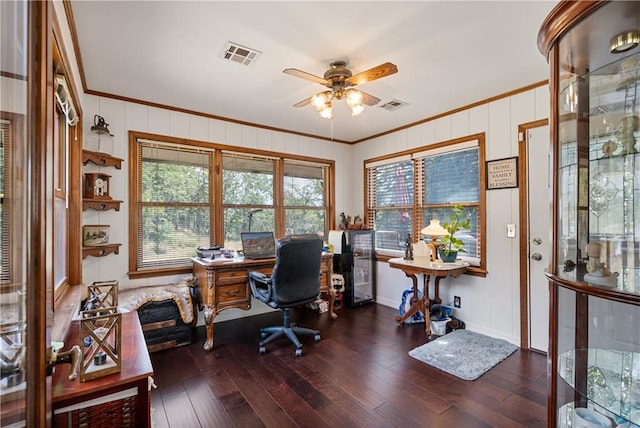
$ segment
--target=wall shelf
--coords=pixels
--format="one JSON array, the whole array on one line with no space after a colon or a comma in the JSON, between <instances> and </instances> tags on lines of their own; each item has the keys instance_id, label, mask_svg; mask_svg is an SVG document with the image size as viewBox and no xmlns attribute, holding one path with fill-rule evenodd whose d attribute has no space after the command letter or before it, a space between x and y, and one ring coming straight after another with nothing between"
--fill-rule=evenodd
<instances>
[{"instance_id":1,"label":"wall shelf","mask_svg":"<svg viewBox=\"0 0 640 428\"><path fill-rule=\"evenodd\" d=\"M86 150L83 150L82 157L82 163L86 166L88 162L91 162L98 166L112 166L117 169L121 169L121 165L124 159L114 157L104 153L95 152Z\"/></svg>"},{"instance_id":2,"label":"wall shelf","mask_svg":"<svg viewBox=\"0 0 640 428\"><path fill-rule=\"evenodd\" d=\"M120 208L120 204L123 202L119 200L93 199L88 199L86 197L83 201L83 210L92 209L98 211L105 211L109 210L114 209L119 212Z\"/></svg>"},{"instance_id":3,"label":"wall shelf","mask_svg":"<svg viewBox=\"0 0 640 428\"><path fill-rule=\"evenodd\" d=\"M118 243L119 244L109 244L101 245L97 246L83 247L82 251L83 253L83 260L88 256L99 257L103 257L110 254L119 254L119 247L122 245Z\"/></svg>"}]
</instances>

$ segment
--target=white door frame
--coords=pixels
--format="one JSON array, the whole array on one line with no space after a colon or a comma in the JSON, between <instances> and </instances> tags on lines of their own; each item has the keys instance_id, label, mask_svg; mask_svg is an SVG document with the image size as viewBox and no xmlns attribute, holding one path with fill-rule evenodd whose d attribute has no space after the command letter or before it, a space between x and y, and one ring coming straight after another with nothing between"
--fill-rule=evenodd
<instances>
[{"instance_id":1,"label":"white door frame","mask_svg":"<svg viewBox=\"0 0 640 428\"><path fill-rule=\"evenodd\" d=\"M549 125L548 119L542 119L540 120L526 123L518 125L518 152L519 160L518 164L519 194L519 221L520 225L519 232L520 296L520 347L524 349L530 349L529 336L529 265L528 243L529 225L528 221L529 205L527 192L528 186L528 175L527 136L527 131L530 129Z\"/></svg>"}]
</instances>

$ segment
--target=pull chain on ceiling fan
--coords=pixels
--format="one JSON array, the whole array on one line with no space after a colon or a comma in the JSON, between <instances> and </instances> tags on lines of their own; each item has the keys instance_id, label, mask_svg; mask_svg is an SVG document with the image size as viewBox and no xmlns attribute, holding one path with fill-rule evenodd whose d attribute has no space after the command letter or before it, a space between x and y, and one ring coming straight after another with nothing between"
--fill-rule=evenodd
<instances>
[{"instance_id":1,"label":"pull chain on ceiling fan","mask_svg":"<svg viewBox=\"0 0 640 428\"><path fill-rule=\"evenodd\" d=\"M293 68L283 69L284 73L322 84L329 89L316 94L295 104L294 107L303 107L311 103L321 116L330 120L333 116L333 100L343 100L344 98L354 117L364 111L364 105L372 106L378 103L380 99L361 91L354 89L355 86L394 74L398 71L394 64L387 62L355 75L346 67L346 61L335 61L330 64L330 68L324 74L324 78Z\"/></svg>"}]
</instances>

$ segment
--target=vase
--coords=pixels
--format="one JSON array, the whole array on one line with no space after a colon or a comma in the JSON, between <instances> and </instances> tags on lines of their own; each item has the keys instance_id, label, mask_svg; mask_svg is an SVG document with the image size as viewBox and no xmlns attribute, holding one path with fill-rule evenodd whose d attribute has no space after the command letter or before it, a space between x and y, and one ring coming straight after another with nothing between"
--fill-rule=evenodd
<instances>
[{"instance_id":1,"label":"vase","mask_svg":"<svg viewBox=\"0 0 640 428\"><path fill-rule=\"evenodd\" d=\"M450 263L455 262L455 261L457 257L457 251L448 251L450 252L446 255L444 250L440 250L440 257L442 261L446 263Z\"/></svg>"}]
</instances>

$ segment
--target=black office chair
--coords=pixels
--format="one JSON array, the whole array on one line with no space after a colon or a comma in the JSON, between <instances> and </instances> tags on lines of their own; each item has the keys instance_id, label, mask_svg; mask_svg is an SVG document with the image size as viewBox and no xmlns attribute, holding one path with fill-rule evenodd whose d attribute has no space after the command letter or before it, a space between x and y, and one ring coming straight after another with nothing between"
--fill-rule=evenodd
<instances>
[{"instance_id":1,"label":"black office chair","mask_svg":"<svg viewBox=\"0 0 640 428\"><path fill-rule=\"evenodd\" d=\"M261 328L260 355L265 353L267 344L284 335L296 345L296 356L302 356L302 345L295 334L302 334L313 335L316 342L320 340L319 331L306 328L298 327L290 323L290 308L315 301L319 295L320 279L320 269L323 243L321 239L317 237L290 237L278 240L276 250L276 262L270 278L257 270L249 272L248 277L253 296L272 307L283 310L283 326Z\"/></svg>"}]
</instances>

